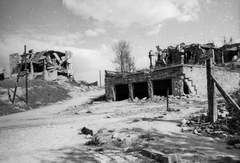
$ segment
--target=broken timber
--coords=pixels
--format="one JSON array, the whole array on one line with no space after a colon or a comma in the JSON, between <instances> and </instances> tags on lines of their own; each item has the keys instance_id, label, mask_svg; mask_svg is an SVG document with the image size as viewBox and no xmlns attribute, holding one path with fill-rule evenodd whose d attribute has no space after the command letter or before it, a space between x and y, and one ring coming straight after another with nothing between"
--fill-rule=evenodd
<instances>
[{"instance_id":1,"label":"broken timber","mask_svg":"<svg viewBox=\"0 0 240 163\"><path fill-rule=\"evenodd\" d=\"M240 111L240 108L237 104L231 97L231 96L228 95L222 88L219 84L217 80L212 76L211 76L215 83L216 83L216 87L217 87L219 91L227 102L233 107L234 107Z\"/></svg>"}]
</instances>

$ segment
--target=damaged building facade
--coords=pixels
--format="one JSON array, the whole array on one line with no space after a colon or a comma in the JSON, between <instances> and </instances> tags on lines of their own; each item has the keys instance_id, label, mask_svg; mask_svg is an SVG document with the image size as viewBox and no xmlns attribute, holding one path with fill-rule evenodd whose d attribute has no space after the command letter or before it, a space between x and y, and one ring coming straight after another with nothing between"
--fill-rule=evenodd
<instances>
[{"instance_id":1,"label":"damaged building facade","mask_svg":"<svg viewBox=\"0 0 240 163\"><path fill-rule=\"evenodd\" d=\"M35 51L31 50L24 56L25 55L20 55L16 53L10 55L10 74L15 74L19 72L20 71L23 75L27 67L28 75L28 79L33 79L37 77L41 77L45 80L53 80L57 79L59 75L62 75L71 78L73 77L72 56L72 52L68 51L65 51L65 53L60 52L51 50L47 51L43 51L34 53L34 52ZM25 65L25 57L27 57L26 60L26 68Z\"/></svg>"},{"instance_id":2,"label":"damaged building facade","mask_svg":"<svg viewBox=\"0 0 240 163\"><path fill-rule=\"evenodd\" d=\"M230 65L233 63L239 63L240 53L240 44L227 45L220 48L215 48L213 44L205 44L203 45L197 44L187 45L181 44L175 47L170 47L161 51L156 53L156 59L154 60L154 54L149 52L150 65L150 69L131 73L123 73L111 71L105 71L105 88L107 100L118 101L137 98L141 99L146 97L151 99L154 95L161 96L166 96L167 92L171 95L180 96L186 94L206 96L207 94L207 82L205 61L200 60L205 56L212 55L214 66L213 70L214 76L219 82L226 92L232 92L239 87L240 81L240 73L239 69L234 69L221 66L222 65ZM151 64L155 60L155 65ZM165 53L165 55L161 54Z\"/></svg>"}]
</instances>

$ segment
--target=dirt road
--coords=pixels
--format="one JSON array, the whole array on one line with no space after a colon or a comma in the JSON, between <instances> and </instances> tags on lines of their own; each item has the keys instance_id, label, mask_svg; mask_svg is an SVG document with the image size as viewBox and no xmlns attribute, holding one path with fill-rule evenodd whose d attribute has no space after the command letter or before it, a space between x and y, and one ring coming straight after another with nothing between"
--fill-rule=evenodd
<instances>
[{"instance_id":1,"label":"dirt road","mask_svg":"<svg viewBox=\"0 0 240 163\"><path fill-rule=\"evenodd\" d=\"M20 163L71 162L105 162L107 163L130 162L134 163L153 162L153 160L143 157L137 152L124 152L125 149L134 145L133 141L147 145L150 148L167 153L172 152L180 156L182 162L203 162L208 162L212 159L223 160L227 160L240 159L240 150L234 149L226 149L226 143L216 139L203 137L191 134L181 133L181 128L177 125L183 118L201 110L206 107L206 101L194 98L186 100L170 101L170 107L181 110L178 112L166 112L165 103L164 101L156 103L143 101L137 102L120 101L122 102L94 102L91 104L81 105L98 96L102 95L104 91L97 91L82 97L80 97L39 109L33 110L26 112L0 117L0 162L7 163ZM82 145L90 140L87 135L79 134L79 130L84 126L93 130L94 134L99 132L108 144L100 149ZM124 145L120 144L112 144L113 136L124 141Z\"/></svg>"},{"instance_id":2,"label":"dirt road","mask_svg":"<svg viewBox=\"0 0 240 163\"><path fill-rule=\"evenodd\" d=\"M81 97L74 98L70 100L41 108L28 111L0 117L0 162L5 163L24 163L43 162L43 160L48 160L47 162L53 161L57 157L53 150L58 149L68 146L75 145L75 142L80 143L77 129L81 126L79 122L80 121L79 117L74 117L64 116L58 117L56 114L72 106L77 106L88 102L104 94L104 90L91 92Z\"/></svg>"}]
</instances>

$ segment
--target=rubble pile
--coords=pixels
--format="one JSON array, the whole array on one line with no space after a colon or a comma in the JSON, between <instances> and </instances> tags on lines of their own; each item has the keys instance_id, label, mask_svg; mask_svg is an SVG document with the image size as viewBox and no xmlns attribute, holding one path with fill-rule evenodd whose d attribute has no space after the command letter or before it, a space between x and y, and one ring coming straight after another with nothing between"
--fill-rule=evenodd
<instances>
[{"instance_id":1,"label":"rubble pile","mask_svg":"<svg viewBox=\"0 0 240 163\"><path fill-rule=\"evenodd\" d=\"M148 101L146 97L141 99L139 99L136 97L132 100L135 102L144 102L149 101L153 102L166 101L167 99L167 97L166 96L162 96L154 95L153 97L148 99ZM168 98L171 99L185 99L193 97L195 95L189 94L182 94L181 96L177 96L169 95Z\"/></svg>"},{"instance_id":2,"label":"rubble pile","mask_svg":"<svg viewBox=\"0 0 240 163\"><path fill-rule=\"evenodd\" d=\"M109 115L108 114L106 118L110 118L123 117L134 115L142 113L160 113L163 109L163 107L151 107L153 108L148 107L146 108L134 109L125 111L121 111L121 110L115 112L115 113Z\"/></svg>"},{"instance_id":3,"label":"rubble pile","mask_svg":"<svg viewBox=\"0 0 240 163\"><path fill-rule=\"evenodd\" d=\"M219 109L218 118L217 122L211 123L207 113L203 113L196 115L191 116L190 118L186 120L184 119L181 124L182 130L182 132L187 132L205 136L215 137L227 140L230 139L234 138L234 139L239 137L240 140L240 113L236 113L232 114L231 111L227 111L232 109L222 110L224 109Z\"/></svg>"}]
</instances>

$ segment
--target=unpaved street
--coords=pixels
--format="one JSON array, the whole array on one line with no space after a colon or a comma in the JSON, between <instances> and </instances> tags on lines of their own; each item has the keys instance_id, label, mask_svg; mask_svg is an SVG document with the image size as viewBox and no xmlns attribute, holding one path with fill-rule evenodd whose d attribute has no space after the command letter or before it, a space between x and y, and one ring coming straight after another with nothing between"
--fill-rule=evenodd
<instances>
[{"instance_id":1,"label":"unpaved street","mask_svg":"<svg viewBox=\"0 0 240 163\"><path fill-rule=\"evenodd\" d=\"M154 161L140 155L138 151L126 152L126 148L132 147L134 143L142 143L148 148L154 149L166 153L173 153L179 155L179 161L186 162L210 162L214 159L218 160L227 160L240 159L240 150L236 149L226 149L226 143L220 140L181 132L181 128L177 126L183 118L206 108L206 100L198 98L192 98L187 100L170 100L170 108L179 109L179 112L166 112L166 102L162 101L158 103L143 101L130 102L126 101L116 102L103 102L99 101L89 104L81 105L105 93L102 91L95 91L87 95L39 109L29 111L6 116L0 117L0 156L0 162L7 163L16 163L73 162L152 162ZM86 135L80 134L79 128L85 127L93 130L94 134L98 132L106 142L101 148L97 147L85 146L83 144L90 140ZM124 141L123 145L116 144L111 140L115 137ZM142 136L146 136L149 140L146 139Z\"/></svg>"}]
</instances>

